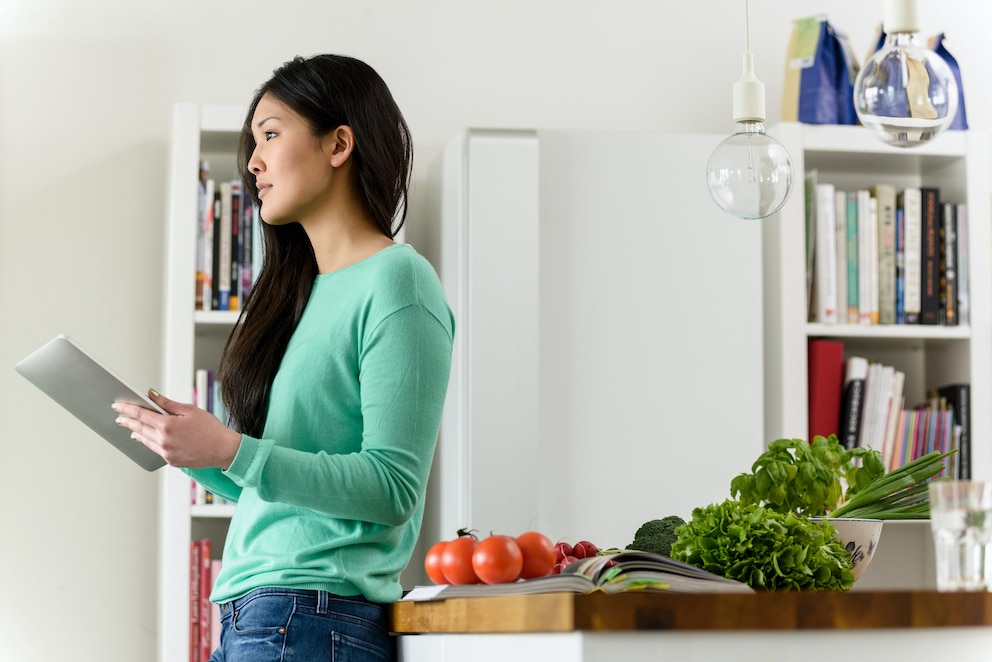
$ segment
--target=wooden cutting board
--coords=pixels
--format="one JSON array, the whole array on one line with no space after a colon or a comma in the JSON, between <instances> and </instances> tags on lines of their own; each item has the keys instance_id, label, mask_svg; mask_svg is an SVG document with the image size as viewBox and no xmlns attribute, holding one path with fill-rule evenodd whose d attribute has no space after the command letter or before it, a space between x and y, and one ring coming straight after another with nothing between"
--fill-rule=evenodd
<instances>
[{"instance_id":1,"label":"wooden cutting board","mask_svg":"<svg viewBox=\"0 0 992 662\"><path fill-rule=\"evenodd\" d=\"M573 594L568 593L466 598L427 602L397 602L392 607L392 630L397 633L479 633L668 630L763 630L917 628L983 626L992 625L992 593L982 592L941 593L932 591L790 592L743 594L701 594L646 592Z\"/></svg>"}]
</instances>

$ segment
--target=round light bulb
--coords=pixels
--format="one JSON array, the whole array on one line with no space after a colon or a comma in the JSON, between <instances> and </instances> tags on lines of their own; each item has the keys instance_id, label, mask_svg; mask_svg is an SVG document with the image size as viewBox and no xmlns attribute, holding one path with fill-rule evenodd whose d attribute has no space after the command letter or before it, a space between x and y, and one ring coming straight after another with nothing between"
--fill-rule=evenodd
<instances>
[{"instance_id":1,"label":"round light bulb","mask_svg":"<svg viewBox=\"0 0 992 662\"><path fill-rule=\"evenodd\" d=\"M707 165L707 184L713 200L726 212L743 219L761 219L778 212L788 199L793 183L793 166L787 150L780 142L765 133L763 123L758 121L737 121L735 133L722 141L711 155Z\"/></svg>"},{"instance_id":2,"label":"round light bulb","mask_svg":"<svg viewBox=\"0 0 992 662\"><path fill-rule=\"evenodd\" d=\"M942 58L919 42L914 32L894 32L887 35L882 47L869 58L857 75L854 87L854 106L860 122L886 143L901 147L914 147L930 141L948 127L956 115L958 103L957 85L953 73Z\"/></svg>"}]
</instances>

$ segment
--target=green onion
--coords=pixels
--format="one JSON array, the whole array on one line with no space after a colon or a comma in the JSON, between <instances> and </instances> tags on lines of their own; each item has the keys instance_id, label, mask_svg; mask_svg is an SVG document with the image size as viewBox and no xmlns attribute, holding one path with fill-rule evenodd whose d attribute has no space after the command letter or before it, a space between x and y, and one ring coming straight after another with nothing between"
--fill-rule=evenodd
<instances>
[{"instance_id":1,"label":"green onion","mask_svg":"<svg viewBox=\"0 0 992 662\"><path fill-rule=\"evenodd\" d=\"M958 451L953 450L946 453L934 451L890 472L877 477L837 508L828 514L827 518L852 517L880 519L916 519L929 517L928 489L927 482L933 477L946 469L944 459Z\"/></svg>"}]
</instances>

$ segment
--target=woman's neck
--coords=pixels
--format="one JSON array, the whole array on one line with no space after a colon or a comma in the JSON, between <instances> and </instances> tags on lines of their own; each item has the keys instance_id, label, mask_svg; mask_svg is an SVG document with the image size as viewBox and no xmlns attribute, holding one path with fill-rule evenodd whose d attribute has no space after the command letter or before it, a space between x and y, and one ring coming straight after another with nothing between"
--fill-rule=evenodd
<instances>
[{"instance_id":1,"label":"woman's neck","mask_svg":"<svg viewBox=\"0 0 992 662\"><path fill-rule=\"evenodd\" d=\"M364 259L395 243L363 216L351 216L346 220L304 225L314 251L319 274L334 272Z\"/></svg>"}]
</instances>

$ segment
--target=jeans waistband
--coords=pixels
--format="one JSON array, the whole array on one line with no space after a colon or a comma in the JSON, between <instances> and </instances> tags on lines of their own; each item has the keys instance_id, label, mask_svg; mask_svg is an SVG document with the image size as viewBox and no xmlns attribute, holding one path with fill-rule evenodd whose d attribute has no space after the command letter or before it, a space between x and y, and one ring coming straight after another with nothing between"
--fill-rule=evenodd
<instances>
[{"instance_id":1,"label":"jeans waistband","mask_svg":"<svg viewBox=\"0 0 992 662\"><path fill-rule=\"evenodd\" d=\"M223 613L229 608L238 609L247 602L258 597L268 595L287 597L292 597L303 602L313 605L318 614L328 614L330 602L336 600L367 603L369 601L363 596L341 596L322 590L270 587L263 587L251 591L247 594L235 600L220 604L220 608Z\"/></svg>"}]
</instances>

